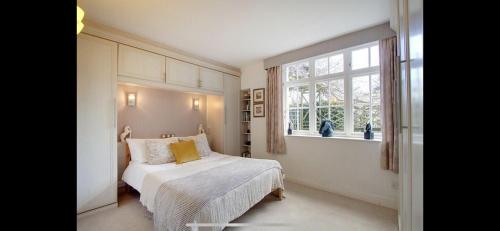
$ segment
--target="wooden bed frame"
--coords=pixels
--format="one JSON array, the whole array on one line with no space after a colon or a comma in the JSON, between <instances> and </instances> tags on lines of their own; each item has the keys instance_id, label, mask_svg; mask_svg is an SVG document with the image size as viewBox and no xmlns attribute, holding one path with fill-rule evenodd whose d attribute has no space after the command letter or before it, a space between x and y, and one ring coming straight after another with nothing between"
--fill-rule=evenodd
<instances>
[{"instance_id":1,"label":"wooden bed frame","mask_svg":"<svg viewBox=\"0 0 500 231\"><path fill-rule=\"evenodd\" d=\"M127 168L129 163L131 160L131 156L127 141L126 143L125 141L125 149L124 147L125 153L125 169ZM274 191L270 193L275 196L280 200L281 200L285 198L283 189L281 189L279 188ZM131 192L129 191L134 190L132 187L125 182L125 188L126 192Z\"/></svg>"}]
</instances>

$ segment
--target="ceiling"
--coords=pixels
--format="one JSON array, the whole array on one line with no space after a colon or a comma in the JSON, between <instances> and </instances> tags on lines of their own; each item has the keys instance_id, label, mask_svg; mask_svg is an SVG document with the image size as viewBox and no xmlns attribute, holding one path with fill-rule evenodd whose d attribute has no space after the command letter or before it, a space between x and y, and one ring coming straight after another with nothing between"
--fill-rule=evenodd
<instances>
[{"instance_id":1,"label":"ceiling","mask_svg":"<svg viewBox=\"0 0 500 231\"><path fill-rule=\"evenodd\" d=\"M137 35L195 55L226 64L238 68L257 61L295 49L303 47L348 33L389 21L390 13L390 0L244 0L104 0L78 0L78 4L85 12L84 23L86 19Z\"/></svg>"}]
</instances>

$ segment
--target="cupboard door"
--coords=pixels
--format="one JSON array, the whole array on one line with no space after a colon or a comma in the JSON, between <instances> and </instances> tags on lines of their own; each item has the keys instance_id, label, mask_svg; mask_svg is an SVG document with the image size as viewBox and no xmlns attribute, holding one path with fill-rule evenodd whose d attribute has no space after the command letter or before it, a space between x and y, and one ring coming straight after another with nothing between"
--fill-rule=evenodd
<instances>
[{"instance_id":1,"label":"cupboard door","mask_svg":"<svg viewBox=\"0 0 500 231\"><path fill-rule=\"evenodd\" d=\"M118 63L118 75L122 76L163 83L165 82L165 57L154 53L132 47L125 45L119 44Z\"/></svg>"},{"instance_id":2,"label":"cupboard door","mask_svg":"<svg viewBox=\"0 0 500 231\"><path fill-rule=\"evenodd\" d=\"M240 79L236 77L224 74L224 110L224 122L225 126L224 139L224 153L230 155L240 155L240 125L239 116L240 110L240 100L239 96L240 92Z\"/></svg>"},{"instance_id":3,"label":"cupboard door","mask_svg":"<svg viewBox=\"0 0 500 231\"><path fill-rule=\"evenodd\" d=\"M117 136L115 100L117 75L117 44L109 41L80 33L77 37L77 213L80 213L117 202L117 169L116 140Z\"/></svg>"},{"instance_id":4,"label":"cupboard door","mask_svg":"<svg viewBox=\"0 0 500 231\"><path fill-rule=\"evenodd\" d=\"M206 68L202 67L200 69L200 86L202 89L218 91L223 91L223 82L224 78L223 73Z\"/></svg>"},{"instance_id":5,"label":"cupboard door","mask_svg":"<svg viewBox=\"0 0 500 231\"><path fill-rule=\"evenodd\" d=\"M167 83L170 83L183 86L197 88L199 87L199 67L195 65L186 62L175 60L176 59L167 58L166 67L168 73L167 76Z\"/></svg>"}]
</instances>

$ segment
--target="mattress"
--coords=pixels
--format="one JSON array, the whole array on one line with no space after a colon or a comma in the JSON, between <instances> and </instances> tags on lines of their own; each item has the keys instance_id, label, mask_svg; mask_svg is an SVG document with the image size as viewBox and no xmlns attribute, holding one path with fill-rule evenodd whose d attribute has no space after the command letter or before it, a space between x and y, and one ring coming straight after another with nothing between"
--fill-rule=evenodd
<instances>
[{"instance_id":1,"label":"mattress","mask_svg":"<svg viewBox=\"0 0 500 231\"><path fill-rule=\"evenodd\" d=\"M132 161L130 161L122 176L122 180L132 187L140 193L142 193L141 190L145 176L149 173L170 169L180 168L191 165L197 162L199 163L212 161L224 158L226 155L215 152L212 152L209 156L201 157L201 159L194 162L188 162L181 165L177 165L174 161L170 163L157 165L152 165L144 163L139 163Z\"/></svg>"}]
</instances>

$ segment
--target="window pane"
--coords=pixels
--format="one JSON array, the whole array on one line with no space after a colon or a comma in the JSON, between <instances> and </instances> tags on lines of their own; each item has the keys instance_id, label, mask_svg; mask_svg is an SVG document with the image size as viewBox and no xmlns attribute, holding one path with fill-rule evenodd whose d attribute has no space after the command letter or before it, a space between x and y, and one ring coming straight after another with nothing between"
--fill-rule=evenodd
<instances>
[{"instance_id":1,"label":"window pane","mask_svg":"<svg viewBox=\"0 0 500 231\"><path fill-rule=\"evenodd\" d=\"M296 87L291 87L289 88L288 89L287 100L289 108L290 107L297 107L298 105L298 92Z\"/></svg>"},{"instance_id":2,"label":"window pane","mask_svg":"<svg viewBox=\"0 0 500 231\"><path fill-rule=\"evenodd\" d=\"M353 86L353 94L352 92L353 98L353 128L355 132L363 132L366 125L366 123L370 122L370 95L369 76L362 76L353 78L352 82Z\"/></svg>"},{"instance_id":3,"label":"window pane","mask_svg":"<svg viewBox=\"0 0 500 231\"><path fill-rule=\"evenodd\" d=\"M291 66L287 66L287 81L290 81L297 80L297 69L295 65L289 65Z\"/></svg>"},{"instance_id":4,"label":"window pane","mask_svg":"<svg viewBox=\"0 0 500 231\"><path fill-rule=\"evenodd\" d=\"M310 73L309 72L309 63L307 62L302 63L298 64L297 71L297 79L300 79L309 78Z\"/></svg>"},{"instance_id":5,"label":"window pane","mask_svg":"<svg viewBox=\"0 0 500 231\"><path fill-rule=\"evenodd\" d=\"M335 131L344 131L344 107L339 106L335 106L330 108L330 120L334 122L335 126Z\"/></svg>"},{"instance_id":6,"label":"window pane","mask_svg":"<svg viewBox=\"0 0 500 231\"><path fill-rule=\"evenodd\" d=\"M372 121L373 119L372 126L372 131L375 132L380 132L381 130L381 107L379 103L377 104L373 104L372 107Z\"/></svg>"},{"instance_id":7,"label":"window pane","mask_svg":"<svg viewBox=\"0 0 500 231\"><path fill-rule=\"evenodd\" d=\"M328 106L329 102L329 94L328 83L326 82L321 82L316 84L316 98L315 98L317 107L318 106Z\"/></svg>"},{"instance_id":8,"label":"window pane","mask_svg":"<svg viewBox=\"0 0 500 231\"><path fill-rule=\"evenodd\" d=\"M315 60L315 76L321 76L327 74L328 74L328 58L326 57L324 58L323 58Z\"/></svg>"},{"instance_id":9,"label":"window pane","mask_svg":"<svg viewBox=\"0 0 500 231\"><path fill-rule=\"evenodd\" d=\"M309 87L307 86L301 86L299 87L298 88L298 97L299 107L309 107Z\"/></svg>"},{"instance_id":10,"label":"window pane","mask_svg":"<svg viewBox=\"0 0 500 231\"><path fill-rule=\"evenodd\" d=\"M323 107L325 108L317 108L316 125L316 130L319 131L319 127L322 121L328 119L328 107Z\"/></svg>"},{"instance_id":11,"label":"window pane","mask_svg":"<svg viewBox=\"0 0 500 231\"><path fill-rule=\"evenodd\" d=\"M343 54L337 54L339 55L330 56L329 61L329 72L330 74L334 73L338 73L343 72L344 65L343 58Z\"/></svg>"},{"instance_id":12,"label":"window pane","mask_svg":"<svg viewBox=\"0 0 500 231\"><path fill-rule=\"evenodd\" d=\"M380 78L379 74L375 74L371 75L371 82L372 100L375 99L379 101L380 101L380 91L381 93L380 84Z\"/></svg>"},{"instance_id":13,"label":"window pane","mask_svg":"<svg viewBox=\"0 0 500 231\"><path fill-rule=\"evenodd\" d=\"M330 120L334 122L336 128L334 129L337 131L344 131L344 80L342 79L337 79L339 80L334 80L330 81Z\"/></svg>"},{"instance_id":14,"label":"window pane","mask_svg":"<svg viewBox=\"0 0 500 231\"><path fill-rule=\"evenodd\" d=\"M292 124L292 130L308 130L309 126L309 86L299 86L297 87L289 87L288 90L287 99L289 110L288 116L289 120Z\"/></svg>"},{"instance_id":15,"label":"window pane","mask_svg":"<svg viewBox=\"0 0 500 231\"><path fill-rule=\"evenodd\" d=\"M352 51L352 70L360 69L363 68L367 68L369 65L368 48L363 48L361 49Z\"/></svg>"},{"instance_id":16,"label":"window pane","mask_svg":"<svg viewBox=\"0 0 500 231\"><path fill-rule=\"evenodd\" d=\"M292 124L292 130L297 130L298 120L298 109L290 109L289 114L289 122L293 123Z\"/></svg>"},{"instance_id":17,"label":"window pane","mask_svg":"<svg viewBox=\"0 0 500 231\"><path fill-rule=\"evenodd\" d=\"M379 64L379 47L377 44L376 46L372 46L370 49L370 65L371 67L378 66Z\"/></svg>"},{"instance_id":18,"label":"window pane","mask_svg":"<svg viewBox=\"0 0 500 231\"><path fill-rule=\"evenodd\" d=\"M309 130L309 109L299 109L299 129L302 130Z\"/></svg>"},{"instance_id":19,"label":"window pane","mask_svg":"<svg viewBox=\"0 0 500 231\"><path fill-rule=\"evenodd\" d=\"M371 84L372 106L372 130L375 132L380 132L381 130L381 109L380 82L380 78L378 74L373 74L375 75L371 75Z\"/></svg>"},{"instance_id":20,"label":"window pane","mask_svg":"<svg viewBox=\"0 0 500 231\"><path fill-rule=\"evenodd\" d=\"M353 117L354 125L354 132L364 132L365 127L366 125L369 121L369 112L370 108L369 104L357 104L353 105L353 113L354 119Z\"/></svg>"},{"instance_id":21,"label":"window pane","mask_svg":"<svg viewBox=\"0 0 500 231\"><path fill-rule=\"evenodd\" d=\"M334 80L330 81L330 97L329 95L330 103L331 105L342 106L344 105L344 80L342 79L337 79L339 80Z\"/></svg>"},{"instance_id":22,"label":"window pane","mask_svg":"<svg viewBox=\"0 0 500 231\"><path fill-rule=\"evenodd\" d=\"M366 103L370 104L370 91L369 80L369 76L362 76L360 77L355 77L352 79L353 89L353 103L355 104Z\"/></svg>"}]
</instances>

